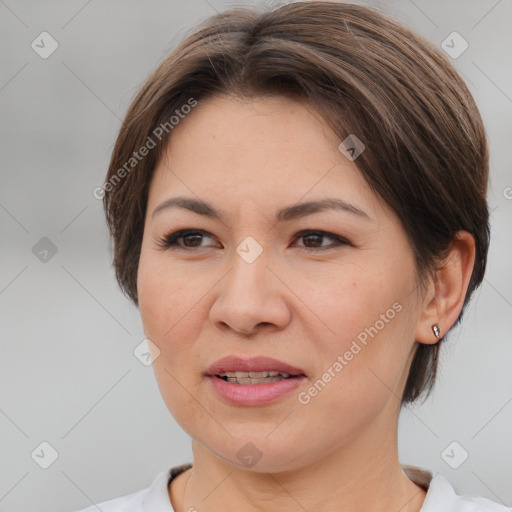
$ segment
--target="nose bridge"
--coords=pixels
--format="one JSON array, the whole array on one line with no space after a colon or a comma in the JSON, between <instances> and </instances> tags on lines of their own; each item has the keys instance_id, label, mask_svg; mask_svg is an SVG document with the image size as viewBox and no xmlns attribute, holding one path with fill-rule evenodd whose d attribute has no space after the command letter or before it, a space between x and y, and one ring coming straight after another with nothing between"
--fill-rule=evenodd
<instances>
[{"instance_id":1,"label":"nose bridge","mask_svg":"<svg viewBox=\"0 0 512 512\"><path fill-rule=\"evenodd\" d=\"M269 256L270 252L268 248L264 248L265 241L262 234L258 236L258 240L252 236L246 236L238 243L232 256L232 267L227 277L227 281L232 291L243 296L247 293L247 299L251 293L254 300L254 293L265 293L264 287L259 285L264 285L269 271L266 267L269 263Z\"/></svg>"},{"instance_id":2,"label":"nose bridge","mask_svg":"<svg viewBox=\"0 0 512 512\"><path fill-rule=\"evenodd\" d=\"M231 299L240 301L248 307L255 307L264 302L267 297L268 275L271 272L267 269L268 261L268 251L264 251L262 246L253 240L245 239L236 249L236 254L233 255L233 263L232 268L227 277L224 292L225 297L229 294Z\"/></svg>"},{"instance_id":3,"label":"nose bridge","mask_svg":"<svg viewBox=\"0 0 512 512\"><path fill-rule=\"evenodd\" d=\"M220 284L220 291L210 311L211 320L218 325L224 324L239 332L251 333L258 324L273 324L282 328L289 319L289 312L284 298L274 275L266 266L272 263L268 261L268 252L252 238L248 237L239 244L233 257L231 269Z\"/></svg>"}]
</instances>

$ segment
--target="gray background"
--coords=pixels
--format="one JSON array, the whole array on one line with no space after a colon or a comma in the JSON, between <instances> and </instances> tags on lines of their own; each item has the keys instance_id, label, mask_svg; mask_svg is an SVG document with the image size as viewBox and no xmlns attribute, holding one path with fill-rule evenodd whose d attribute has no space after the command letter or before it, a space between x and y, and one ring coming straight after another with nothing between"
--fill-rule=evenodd
<instances>
[{"instance_id":1,"label":"gray background","mask_svg":"<svg viewBox=\"0 0 512 512\"><path fill-rule=\"evenodd\" d=\"M146 487L158 472L191 459L190 442L171 417L161 399L151 370L134 357L133 352L144 336L137 310L121 295L113 278L101 202L93 197L93 189L102 183L120 122L134 94L147 75L195 23L218 10L245 3L218 0L160 1L0 1L1 73L0 79L1 157L0 218L1 225L0 278L1 349L0 368L0 511L69 511ZM402 1L366 2L390 13L438 45L453 31L460 32L470 47L453 62L467 82L481 110L488 132L492 156L490 200L493 235L486 279L467 312L462 327L455 330L444 347L438 383L431 399L423 406L404 411L399 428L401 461L427 467L446 476L460 493L477 494L512 505L510 478L512 467L512 380L511 371L512 285L511 255L512 184L510 149L512 116L511 31L511 1ZM48 31L60 46L48 59L42 59L30 46L42 31ZM58 251L42 262L31 250L42 237L50 239ZM460 460L464 448L470 455L456 470L440 455L453 440L457 442L449 462ZM45 440L59 453L56 461L46 470L36 463L48 462L49 449L32 453Z\"/></svg>"}]
</instances>

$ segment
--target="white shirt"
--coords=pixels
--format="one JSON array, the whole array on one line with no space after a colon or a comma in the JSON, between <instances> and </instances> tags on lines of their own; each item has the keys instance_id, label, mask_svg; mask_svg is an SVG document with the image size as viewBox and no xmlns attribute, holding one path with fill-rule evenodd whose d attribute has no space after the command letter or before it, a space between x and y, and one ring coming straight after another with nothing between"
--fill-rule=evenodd
<instances>
[{"instance_id":1,"label":"white shirt","mask_svg":"<svg viewBox=\"0 0 512 512\"><path fill-rule=\"evenodd\" d=\"M431 472L416 467L403 465L404 472L416 483L427 490L426 497L420 512L512 512L512 508L482 497L460 496L456 494L452 486L442 475L438 474L433 476ZM170 480L192 466L188 464L184 464L159 473L149 487L134 493L118 498L105 501L76 512L97 512L98 508L103 512L174 512L168 493L168 485Z\"/></svg>"}]
</instances>

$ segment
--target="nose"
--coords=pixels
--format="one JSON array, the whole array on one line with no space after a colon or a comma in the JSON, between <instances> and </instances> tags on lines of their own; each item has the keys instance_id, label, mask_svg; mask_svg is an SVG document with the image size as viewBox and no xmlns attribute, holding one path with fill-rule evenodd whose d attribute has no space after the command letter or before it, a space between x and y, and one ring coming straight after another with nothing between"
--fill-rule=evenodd
<instances>
[{"instance_id":1,"label":"nose","mask_svg":"<svg viewBox=\"0 0 512 512\"><path fill-rule=\"evenodd\" d=\"M218 328L226 332L230 330L250 337L263 330L280 330L285 328L291 320L291 314L286 296L286 288L276 275L276 271L269 268L267 259L264 252L250 264L237 254L234 255L234 264L218 285L218 294L210 310L210 320Z\"/></svg>"}]
</instances>

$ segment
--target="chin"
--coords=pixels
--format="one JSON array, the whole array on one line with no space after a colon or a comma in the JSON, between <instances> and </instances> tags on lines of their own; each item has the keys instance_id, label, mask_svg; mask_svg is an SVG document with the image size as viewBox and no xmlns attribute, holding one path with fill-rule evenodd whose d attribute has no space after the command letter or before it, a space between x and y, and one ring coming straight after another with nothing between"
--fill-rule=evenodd
<instances>
[{"instance_id":1,"label":"chin","mask_svg":"<svg viewBox=\"0 0 512 512\"><path fill-rule=\"evenodd\" d=\"M241 425L239 436L227 427L233 437L224 436L214 439L194 438L198 443L216 457L227 463L228 465L258 473L274 473L297 470L314 463L318 456L318 452L309 444L303 442L304 436L297 436L299 440L293 440L294 436L284 430L282 435L273 437L274 433L267 437L261 434L261 429L255 426L255 430L259 430L259 435L252 435L247 425ZM266 435L272 430L265 430Z\"/></svg>"}]
</instances>

